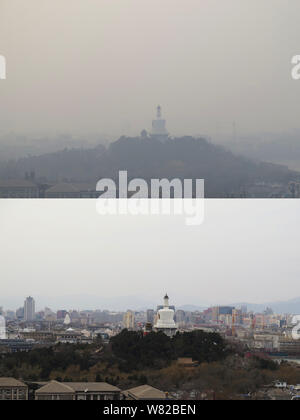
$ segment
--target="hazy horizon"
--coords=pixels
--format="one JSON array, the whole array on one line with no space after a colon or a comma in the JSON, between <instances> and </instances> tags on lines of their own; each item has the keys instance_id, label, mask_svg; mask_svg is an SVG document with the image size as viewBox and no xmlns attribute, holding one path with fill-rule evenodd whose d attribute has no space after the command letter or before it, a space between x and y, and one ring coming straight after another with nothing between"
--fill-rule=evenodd
<instances>
[{"instance_id":1,"label":"hazy horizon","mask_svg":"<svg viewBox=\"0 0 300 420\"><path fill-rule=\"evenodd\" d=\"M73 0L71 7L69 1L61 0L58 5L49 0L2 0L0 7L0 53L7 58L7 80L0 82L0 131L26 134L43 132L50 136L64 131L78 136L84 133L105 133L115 139L122 134L137 135L143 128L150 129L156 105L161 104L168 123L168 129L174 135L206 135L213 138L220 136L232 136L235 121L237 136L246 136L254 132L283 132L299 129L298 102L300 83L291 78L291 58L299 52L299 21L300 5L297 0L291 0L288 6L280 0L228 0L221 2L217 0L151 0L97 0Z\"/></svg>"},{"instance_id":2,"label":"hazy horizon","mask_svg":"<svg viewBox=\"0 0 300 420\"><path fill-rule=\"evenodd\" d=\"M139 303L144 307L144 301L160 304L163 295L166 291L175 305L191 304L197 305L240 302L261 303L293 299L300 296L298 253L300 233L297 227L300 208L300 200L228 200L205 200L205 222L199 226L185 226L184 216L101 216L97 214L94 200L1 200L0 217L2 259L1 264L1 298L3 302L11 297L18 300L22 306L25 296L44 297L44 304L62 300L64 296L92 295L94 300L93 307L97 308L97 296L104 302L113 299L117 301L126 296L136 296L144 299ZM79 308L84 309L86 305L83 298ZM70 309L67 300L63 305Z\"/></svg>"},{"instance_id":3,"label":"hazy horizon","mask_svg":"<svg viewBox=\"0 0 300 420\"><path fill-rule=\"evenodd\" d=\"M129 310L138 312L150 309L156 310L157 306L162 305L165 291L162 296L156 296L151 299L144 299L140 296L126 296L114 298L110 297L106 299L92 295L86 295L82 294L61 296L57 299L53 297L41 296L31 296L35 299L36 312L43 311L46 307L54 311L61 310L74 311L72 310L83 311L96 311L125 312ZM247 304L249 312L254 307L267 309L267 307L271 307L283 304L287 307L294 303L300 308L300 296L297 297L292 299L256 302L250 301L223 301L197 302L194 297L194 303L187 301L180 302L180 298L175 300L170 297L170 305L174 305L176 309L184 309L185 311L202 310L216 306L234 306L239 307ZM6 298L0 302L0 307L5 311L10 310L15 311L24 306L25 299L30 295L22 297L10 297ZM293 313L293 310L278 312L274 311L278 314L289 313ZM86 302L84 305L82 302Z\"/></svg>"}]
</instances>

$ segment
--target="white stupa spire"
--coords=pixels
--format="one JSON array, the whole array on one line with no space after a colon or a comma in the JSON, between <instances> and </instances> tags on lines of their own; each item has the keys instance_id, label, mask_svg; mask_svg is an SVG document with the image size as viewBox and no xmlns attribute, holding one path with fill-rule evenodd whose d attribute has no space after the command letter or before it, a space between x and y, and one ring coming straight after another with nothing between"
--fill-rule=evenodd
<instances>
[{"instance_id":1,"label":"white stupa spire","mask_svg":"<svg viewBox=\"0 0 300 420\"><path fill-rule=\"evenodd\" d=\"M161 107L159 104L157 107L157 119L161 119Z\"/></svg>"}]
</instances>

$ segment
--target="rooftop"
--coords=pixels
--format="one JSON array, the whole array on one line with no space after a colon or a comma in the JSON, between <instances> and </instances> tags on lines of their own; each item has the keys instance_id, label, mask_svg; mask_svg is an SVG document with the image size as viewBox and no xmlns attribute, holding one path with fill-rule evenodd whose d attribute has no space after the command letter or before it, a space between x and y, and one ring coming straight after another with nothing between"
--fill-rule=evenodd
<instances>
[{"instance_id":1,"label":"rooftop","mask_svg":"<svg viewBox=\"0 0 300 420\"><path fill-rule=\"evenodd\" d=\"M35 392L38 394L64 393L85 392L120 392L120 389L107 383L103 382L59 382L53 380L40 388Z\"/></svg>"},{"instance_id":2,"label":"rooftop","mask_svg":"<svg viewBox=\"0 0 300 420\"><path fill-rule=\"evenodd\" d=\"M59 394L66 393L74 393L74 390L69 386L54 380L39 388L36 392L36 394L41 394L46 393L44 394L61 393Z\"/></svg>"},{"instance_id":3,"label":"rooftop","mask_svg":"<svg viewBox=\"0 0 300 420\"><path fill-rule=\"evenodd\" d=\"M0 387L26 387L28 386L24 383L20 381L10 377L0 377Z\"/></svg>"},{"instance_id":4,"label":"rooftop","mask_svg":"<svg viewBox=\"0 0 300 420\"><path fill-rule=\"evenodd\" d=\"M163 392L155 388L148 385L143 385L124 391L124 395L131 397L135 399L143 400L160 399L166 399L166 394Z\"/></svg>"}]
</instances>

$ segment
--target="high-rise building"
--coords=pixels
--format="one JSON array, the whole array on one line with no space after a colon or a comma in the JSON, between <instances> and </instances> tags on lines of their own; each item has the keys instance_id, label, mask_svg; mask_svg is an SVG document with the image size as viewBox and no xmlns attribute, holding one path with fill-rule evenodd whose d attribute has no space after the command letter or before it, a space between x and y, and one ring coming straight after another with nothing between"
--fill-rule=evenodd
<instances>
[{"instance_id":1,"label":"high-rise building","mask_svg":"<svg viewBox=\"0 0 300 420\"><path fill-rule=\"evenodd\" d=\"M7 338L6 335L6 322L4 316L0 315L0 340L5 340Z\"/></svg>"},{"instance_id":2,"label":"high-rise building","mask_svg":"<svg viewBox=\"0 0 300 420\"><path fill-rule=\"evenodd\" d=\"M186 319L186 316L184 311L182 310L177 310L175 314L176 323L181 325L185 323Z\"/></svg>"},{"instance_id":3,"label":"high-rise building","mask_svg":"<svg viewBox=\"0 0 300 420\"><path fill-rule=\"evenodd\" d=\"M135 326L135 319L134 312L133 312L129 310L124 314L123 321L124 328L128 329L133 330Z\"/></svg>"},{"instance_id":4,"label":"high-rise building","mask_svg":"<svg viewBox=\"0 0 300 420\"><path fill-rule=\"evenodd\" d=\"M154 320L155 313L153 309L148 309L147 312L147 322L153 324Z\"/></svg>"},{"instance_id":5,"label":"high-rise building","mask_svg":"<svg viewBox=\"0 0 300 420\"><path fill-rule=\"evenodd\" d=\"M35 303L34 299L30 296L28 297L27 297L24 303L24 320L29 322L34 320L35 318Z\"/></svg>"}]
</instances>

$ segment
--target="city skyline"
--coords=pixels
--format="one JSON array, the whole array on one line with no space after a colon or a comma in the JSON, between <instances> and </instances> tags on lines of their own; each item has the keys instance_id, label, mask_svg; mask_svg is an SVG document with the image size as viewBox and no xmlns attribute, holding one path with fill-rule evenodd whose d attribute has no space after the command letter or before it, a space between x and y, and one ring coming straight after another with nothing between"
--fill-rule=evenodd
<instances>
[{"instance_id":1,"label":"city skyline","mask_svg":"<svg viewBox=\"0 0 300 420\"><path fill-rule=\"evenodd\" d=\"M67 304L67 305L55 303L53 299L48 302L46 297L39 298L33 298L34 304L34 314L42 313L45 311L51 311L58 312L63 311L70 312L74 311L85 312L97 312L126 313L127 311L138 312L156 311L158 306L159 296L155 302L155 299L141 305L132 303L128 305L124 303L118 306L112 306L108 304L97 305L93 305ZM201 303L195 304L187 302L183 303L173 302L174 303L173 307L177 310L181 310L189 312L198 312L219 306L228 306L240 309L245 306L252 312L260 313L269 308L274 309L274 313L279 315L286 314L293 314L300 311L300 296L293 299L283 301L279 300L259 303L245 301L233 302L216 301L212 303ZM23 305L17 303L9 306L4 305L5 300L1 300L0 305L0 312L17 312L22 309L24 313L27 297ZM287 309L277 310L273 308L279 308L280 307L286 308L290 307L292 309ZM61 296L59 300L62 303L66 297ZM80 296L78 295L78 302L80 302ZM130 297L134 298L138 301L138 297ZM37 302L37 309L35 306Z\"/></svg>"},{"instance_id":2,"label":"city skyline","mask_svg":"<svg viewBox=\"0 0 300 420\"><path fill-rule=\"evenodd\" d=\"M151 331L153 327L156 332L161 331L170 336L174 335L181 327L185 326L191 328L193 324L192 318L197 325L213 324L226 321L227 325L234 325L237 321L236 317L239 316L240 320L239 325L244 325L242 318L247 318L249 327L249 321L255 317L265 324L268 316L270 324L282 320L292 322L295 317L294 313L277 311L266 304L264 308L260 310L254 310L246 304L218 305L200 308L190 306L182 307L178 307L169 304L169 297L166 292L163 299L163 304L153 305L151 309L128 309L125 311L113 311L96 309L92 310L69 309L63 308L53 311L49 306L41 310L35 310L35 302L34 298L30 296L25 299L24 306L19 308L15 311L9 310L0 306L0 316L4 323L4 331L5 329L5 320L10 323L15 322L27 325L43 324L43 322L49 322L53 326L57 324L63 324L67 331L69 326L75 323L77 327L81 325L92 325L101 324L101 320L104 325L112 324L118 329L122 323L124 328L131 330L146 328L146 331ZM300 304L300 298L297 303Z\"/></svg>"},{"instance_id":3,"label":"city skyline","mask_svg":"<svg viewBox=\"0 0 300 420\"><path fill-rule=\"evenodd\" d=\"M181 216L99 216L96 211L96 200L69 201L65 200L16 200L2 201L0 226L2 233L0 241L3 252L2 271L2 300L12 297L19 301L29 294L39 299L48 298L44 302L51 306L55 300L69 296L81 296L80 307L85 307L84 295L93 296L92 306L111 306L108 299L115 299L115 303L123 297L134 296L145 299L145 306L159 298L162 292L168 290L174 302L181 304L206 304L242 302L260 303L293 299L300 296L299 280L298 247L300 234L296 229L300 207L299 200L205 200L205 218L202 226L192 227L185 226ZM66 300L60 304L69 306ZM98 295L102 303L96 300ZM127 307L132 306L129 300Z\"/></svg>"}]
</instances>

